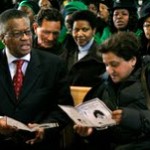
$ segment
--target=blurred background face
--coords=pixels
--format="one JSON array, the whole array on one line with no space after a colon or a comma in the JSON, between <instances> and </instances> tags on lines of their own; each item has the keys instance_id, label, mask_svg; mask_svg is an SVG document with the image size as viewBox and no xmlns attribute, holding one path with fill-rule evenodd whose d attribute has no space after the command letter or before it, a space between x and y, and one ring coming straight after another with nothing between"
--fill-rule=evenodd
<instances>
[{"instance_id":1,"label":"blurred background face","mask_svg":"<svg viewBox=\"0 0 150 150\"><path fill-rule=\"evenodd\" d=\"M95 7L95 4L92 4L92 3L88 5L88 9L96 15L97 15L97 11L98 12L96 5Z\"/></svg>"},{"instance_id":2,"label":"blurred background face","mask_svg":"<svg viewBox=\"0 0 150 150\"><path fill-rule=\"evenodd\" d=\"M31 22L32 23L34 19L34 13L32 9L26 6L21 6L17 9L20 10L26 13L28 16Z\"/></svg>"},{"instance_id":3,"label":"blurred background face","mask_svg":"<svg viewBox=\"0 0 150 150\"><path fill-rule=\"evenodd\" d=\"M99 3L99 17L106 22L108 21L109 16L109 12L108 8L105 4Z\"/></svg>"},{"instance_id":4,"label":"blurred background face","mask_svg":"<svg viewBox=\"0 0 150 150\"><path fill-rule=\"evenodd\" d=\"M51 47L55 46L56 43L61 29L61 22L59 21L49 21L44 19L41 26L35 25L34 30L34 31L37 36L37 41L39 46L45 48L53 48Z\"/></svg>"},{"instance_id":5,"label":"blurred background face","mask_svg":"<svg viewBox=\"0 0 150 150\"><path fill-rule=\"evenodd\" d=\"M92 29L89 23L89 22L81 20L77 21L76 20L73 24L73 26L72 35L74 39L78 46L85 46L92 38L95 33L95 29Z\"/></svg>"},{"instance_id":6,"label":"blurred background face","mask_svg":"<svg viewBox=\"0 0 150 150\"><path fill-rule=\"evenodd\" d=\"M51 8L52 6L52 5L49 0L39 0L38 4L40 8Z\"/></svg>"},{"instance_id":7,"label":"blurred background face","mask_svg":"<svg viewBox=\"0 0 150 150\"><path fill-rule=\"evenodd\" d=\"M131 73L133 70L136 62L136 58L133 58L128 61L124 60L123 58L119 57L113 53L111 52L107 52L109 53L102 54L102 58L104 63L105 64L107 73L109 74L111 78L114 83L118 83L125 80Z\"/></svg>"},{"instance_id":8,"label":"blurred background face","mask_svg":"<svg viewBox=\"0 0 150 150\"><path fill-rule=\"evenodd\" d=\"M122 30L126 28L128 24L129 20L129 11L126 9L116 9L115 11L114 9L113 16L113 20L114 26L115 26L117 30Z\"/></svg>"},{"instance_id":9,"label":"blurred background face","mask_svg":"<svg viewBox=\"0 0 150 150\"><path fill-rule=\"evenodd\" d=\"M71 32L71 27L70 22L72 14L68 14L67 16L66 14L65 21L65 27L67 28L67 32L71 33L69 32Z\"/></svg>"},{"instance_id":10,"label":"blurred background face","mask_svg":"<svg viewBox=\"0 0 150 150\"><path fill-rule=\"evenodd\" d=\"M11 54L17 57L21 57L29 53L30 53L32 44L32 34L30 28L30 24L29 19L25 18L22 18L18 19L12 19L8 22L7 27L8 30L7 31L4 36L3 42L4 42L6 46L9 50Z\"/></svg>"},{"instance_id":11,"label":"blurred background face","mask_svg":"<svg viewBox=\"0 0 150 150\"><path fill-rule=\"evenodd\" d=\"M146 18L146 20L144 22L143 27L144 33L146 38L150 41L150 17Z\"/></svg>"}]
</instances>

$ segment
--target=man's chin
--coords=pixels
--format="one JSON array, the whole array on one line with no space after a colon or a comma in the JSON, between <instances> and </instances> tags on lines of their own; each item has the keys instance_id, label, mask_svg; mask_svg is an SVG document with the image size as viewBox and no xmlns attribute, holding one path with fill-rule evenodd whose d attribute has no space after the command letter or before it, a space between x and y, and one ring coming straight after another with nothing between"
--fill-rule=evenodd
<instances>
[{"instance_id":1,"label":"man's chin","mask_svg":"<svg viewBox=\"0 0 150 150\"><path fill-rule=\"evenodd\" d=\"M120 81L120 80L113 78L112 77L112 81L115 83L119 83Z\"/></svg>"}]
</instances>

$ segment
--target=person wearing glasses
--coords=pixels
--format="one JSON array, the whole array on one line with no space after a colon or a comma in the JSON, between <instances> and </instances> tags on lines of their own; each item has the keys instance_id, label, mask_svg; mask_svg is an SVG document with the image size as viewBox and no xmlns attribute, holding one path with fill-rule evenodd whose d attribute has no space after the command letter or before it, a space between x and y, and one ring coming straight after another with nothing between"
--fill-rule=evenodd
<instances>
[{"instance_id":1,"label":"person wearing glasses","mask_svg":"<svg viewBox=\"0 0 150 150\"><path fill-rule=\"evenodd\" d=\"M61 30L63 22L63 17L61 13L56 9L52 8L44 8L46 9L41 9L37 15L35 21L34 25L34 29L35 37L33 41L33 47L36 48L40 49L44 51L50 52L57 55L60 55L64 50L63 46L58 41L59 34Z\"/></svg>"},{"instance_id":2,"label":"person wearing glasses","mask_svg":"<svg viewBox=\"0 0 150 150\"><path fill-rule=\"evenodd\" d=\"M30 21L27 15L23 12L19 10L13 9L9 9L0 14L0 36L2 40L5 45L5 49L0 53L0 94L1 92L0 101L0 147L8 149L12 148L24 150L47 150L51 149L60 150L60 133L65 126L70 122L70 119L62 112L58 106L58 104L69 105L73 105L72 97L71 96L70 91L66 77L66 71L65 64L62 59L55 55L32 48L32 34L30 25ZM21 90L16 97L14 88L13 84L13 80L16 69L16 64L13 62L23 60L23 64L19 71L23 73L23 82ZM37 127L35 132L29 132L22 130L20 130L12 126L7 125L7 117L2 116L7 116L15 119L25 124L30 128ZM43 123L53 123L57 125L56 127L46 129L38 126L38 125Z\"/></svg>"}]
</instances>

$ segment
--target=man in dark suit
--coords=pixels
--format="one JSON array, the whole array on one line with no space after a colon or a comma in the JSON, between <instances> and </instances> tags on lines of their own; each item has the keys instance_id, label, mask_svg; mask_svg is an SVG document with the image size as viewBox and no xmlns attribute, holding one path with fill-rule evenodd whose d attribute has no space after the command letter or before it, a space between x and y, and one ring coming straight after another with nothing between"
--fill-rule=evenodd
<instances>
[{"instance_id":1,"label":"man in dark suit","mask_svg":"<svg viewBox=\"0 0 150 150\"><path fill-rule=\"evenodd\" d=\"M62 112L58 106L58 104L73 105L72 99L69 88L66 78L66 69L63 61L59 57L49 53L32 49L32 36L30 27L30 23L29 19L24 12L17 10L13 9L9 9L4 12L0 15L0 36L2 40L5 45L5 48L0 54L0 116L8 116L22 122L27 125L31 128L36 126L42 123L54 123L60 126L58 127L47 129L41 128L39 127L34 133L26 132L22 130L19 130L11 126L7 125L6 117L2 117L0 120L0 147L4 146L6 148L14 148L24 150L44 150L51 149L60 150L59 144L60 136L60 132L65 126L69 122L69 118ZM21 70L24 76L23 85L18 97L16 97L13 85L13 79L16 69L16 64L13 62L21 59L24 61Z\"/></svg>"}]
</instances>

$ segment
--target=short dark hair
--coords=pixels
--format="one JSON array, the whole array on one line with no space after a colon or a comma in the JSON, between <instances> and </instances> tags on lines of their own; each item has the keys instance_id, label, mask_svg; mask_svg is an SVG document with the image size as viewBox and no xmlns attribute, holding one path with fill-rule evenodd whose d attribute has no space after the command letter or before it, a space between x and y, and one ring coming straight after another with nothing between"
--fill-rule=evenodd
<instances>
[{"instance_id":1,"label":"short dark hair","mask_svg":"<svg viewBox=\"0 0 150 150\"><path fill-rule=\"evenodd\" d=\"M124 31L120 32L114 34L100 45L98 53L100 55L104 53L112 52L113 53L119 57L120 57L127 61L134 57L136 57L138 60L140 56L140 42L138 38L136 37L135 33L131 32L122 32Z\"/></svg>"},{"instance_id":2,"label":"short dark hair","mask_svg":"<svg viewBox=\"0 0 150 150\"><path fill-rule=\"evenodd\" d=\"M62 28L64 20L62 14L59 12L60 11L54 8L43 8L41 9L40 10L37 15L36 14L35 21L39 24L37 25L41 26L44 19L46 19L48 21L60 21L61 25Z\"/></svg>"},{"instance_id":3,"label":"short dark hair","mask_svg":"<svg viewBox=\"0 0 150 150\"><path fill-rule=\"evenodd\" d=\"M79 11L75 11L72 15L71 20L70 24L71 22L71 27L73 27L73 24L75 21L82 20L89 22L89 23L93 30L95 27L96 29L97 23L96 15L92 12L88 10L81 10Z\"/></svg>"},{"instance_id":4,"label":"short dark hair","mask_svg":"<svg viewBox=\"0 0 150 150\"><path fill-rule=\"evenodd\" d=\"M22 18L26 18L29 22L30 24L30 22L29 18L25 12L15 9L9 9L5 11L0 14L0 35L4 34L8 29L8 28L7 24L9 20L14 19Z\"/></svg>"}]
</instances>

